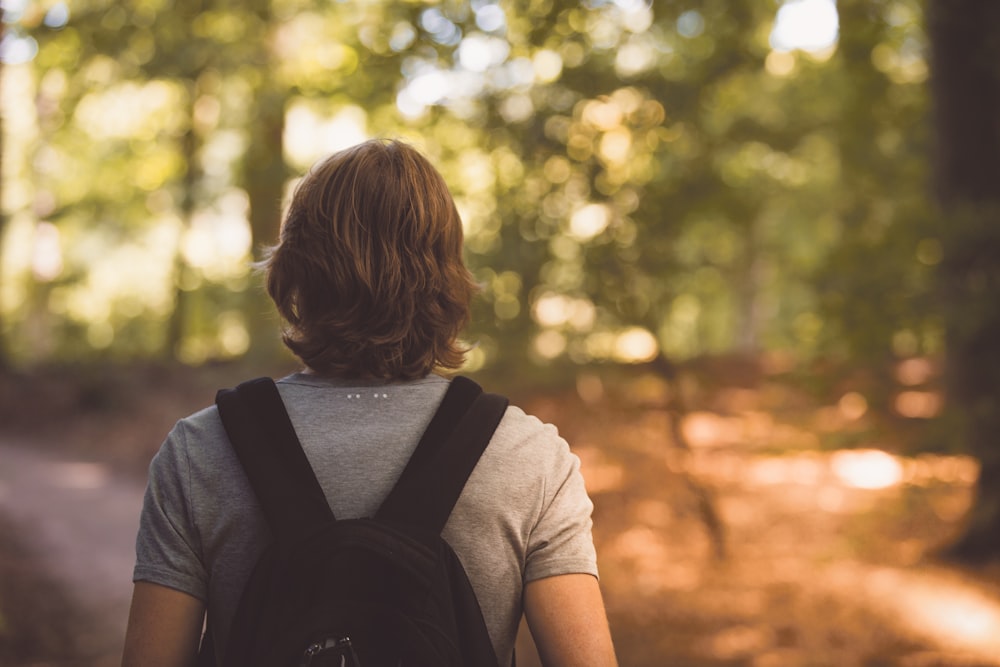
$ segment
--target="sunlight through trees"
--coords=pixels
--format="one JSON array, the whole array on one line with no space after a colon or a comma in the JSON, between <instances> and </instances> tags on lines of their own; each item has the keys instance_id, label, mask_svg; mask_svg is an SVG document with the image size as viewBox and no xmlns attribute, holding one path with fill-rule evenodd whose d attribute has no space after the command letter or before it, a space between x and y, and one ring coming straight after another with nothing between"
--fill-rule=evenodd
<instances>
[{"instance_id":1,"label":"sunlight through trees","mask_svg":"<svg viewBox=\"0 0 1000 667\"><path fill-rule=\"evenodd\" d=\"M4 6L4 236L0 308L6 354L19 364L46 359L176 357L188 363L238 356L274 343L246 261L274 238L283 194L316 158L372 135L401 136L428 151L452 185L467 227L471 263L486 289L472 337L482 340L476 364L488 367L513 354L540 365L647 359L654 349L679 359L731 351L792 350L800 357L858 355L873 359L933 353L940 348L940 323L920 308L937 242L924 225L924 43L919 2L896 0L873 15L860 0L837 8L827 0L708 2L694 9L670 2L525 0L461 3L314 3L307 0L261 0L239 7L209 2L52 3L9 0ZM551 317L557 303L580 304L574 316Z\"/></svg>"}]
</instances>

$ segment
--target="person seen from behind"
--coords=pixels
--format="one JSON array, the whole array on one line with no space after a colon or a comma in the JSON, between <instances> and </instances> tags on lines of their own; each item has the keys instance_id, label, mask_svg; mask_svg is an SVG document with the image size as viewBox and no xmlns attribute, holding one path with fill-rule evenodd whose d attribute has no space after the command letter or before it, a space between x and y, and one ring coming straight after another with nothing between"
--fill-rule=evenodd
<instances>
[{"instance_id":1,"label":"person seen from behind","mask_svg":"<svg viewBox=\"0 0 1000 667\"><path fill-rule=\"evenodd\" d=\"M279 392L329 505L338 519L372 516L395 483L448 388L447 372L461 368L466 350L459 341L477 289L463 261L463 225L443 178L420 152L400 141L372 140L336 153L313 168L295 189L276 244L262 263L268 291L286 323L282 339L304 364L304 369L277 381ZM460 559L475 592L500 665L510 665L520 619L524 616L546 667L613 667L617 664L597 576L589 501L576 457L554 427L510 405L468 481L442 533ZM207 614L217 656L223 652L241 592L268 540L267 526L214 406L178 421L152 462L138 534L133 596L122 663L124 667L194 666Z\"/></svg>"}]
</instances>

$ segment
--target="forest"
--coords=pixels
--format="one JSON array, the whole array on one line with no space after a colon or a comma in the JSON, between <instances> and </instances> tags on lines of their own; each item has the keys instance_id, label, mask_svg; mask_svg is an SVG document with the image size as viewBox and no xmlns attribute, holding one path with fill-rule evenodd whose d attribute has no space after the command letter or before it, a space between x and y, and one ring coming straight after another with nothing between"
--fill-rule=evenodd
<instances>
[{"instance_id":1,"label":"forest","mask_svg":"<svg viewBox=\"0 0 1000 667\"><path fill-rule=\"evenodd\" d=\"M471 349L463 372L499 387L559 425L580 457L595 504L595 538L607 556L606 593L623 665L996 665L1000 629L1000 290L1000 4L991 0L119 0L2 0L0 202L0 432L55 439L38 402L48 402L92 456L97 427L143 416L137 385L160 382L186 410L185 389L255 370L293 367L253 265L276 239L283 205L300 175L327 154L374 136L400 138L420 148L443 173L463 217L468 265L482 287L466 337ZM992 595L995 617L982 642L952 646L961 628L932 640L906 632L871 640L862 613L830 602L830 591L849 579L866 599L920 588L914 580L844 574L861 561L905 573L918 563ZM823 593L791 594L802 583L772 580L789 544L803 544L801 580L818 561L833 568ZM163 434L142 445L111 447L140 476ZM774 620L800 614L816 627L829 614L847 640ZM693 616L673 615L695 588L703 597ZM789 530L761 545L753 537L782 524Z\"/></svg>"}]
</instances>

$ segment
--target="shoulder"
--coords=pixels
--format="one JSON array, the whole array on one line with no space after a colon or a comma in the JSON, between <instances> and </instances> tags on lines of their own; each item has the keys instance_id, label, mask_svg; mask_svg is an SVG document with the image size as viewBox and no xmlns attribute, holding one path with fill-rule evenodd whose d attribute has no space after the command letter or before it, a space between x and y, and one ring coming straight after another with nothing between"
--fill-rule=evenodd
<instances>
[{"instance_id":1,"label":"shoulder","mask_svg":"<svg viewBox=\"0 0 1000 667\"><path fill-rule=\"evenodd\" d=\"M225 433L218 409L215 405L211 405L179 420L175 426L175 430L179 430L184 437L198 441L208 439L212 439Z\"/></svg>"},{"instance_id":2,"label":"shoulder","mask_svg":"<svg viewBox=\"0 0 1000 667\"><path fill-rule=\"evenodd\" d=\"M547 424L533 415L527 413L515 404L507 407L489 447L497 446L512 453L537 455L547 453L552 454L569 449L569 445L559 434L559 430L552 424Z\"/></svg>"},{"instance_id":3,"label":"shoulder","mask_svg":"<svg viewBox=\"0 0 1000 667\"><path fill-rule=\"evenodd\" d=\"M219 445L229 442L216 405L211 405L177 421L167 438L165 445L170 447L187 456L196 456L220 449Z\"/></svg>"},{"instance_id":4,"label":"shoulder","mask_svg":"<svg viewBox=\"0 0 1000 667\"><path fill-rule=\"evenodd\" d=\"M555 456L569 452L569 446L559 433L555 425L544 422L515 405L511 405L507 409L495 433L490 446L502 450L509 455L520 456L529 455L534 458L539 456L548 457Z\"/></svg>"},{"instance_id":5,"label":"shoulder","mask_svg":"<svg viewBox=\"0 0 1000 667\"><path fill-rule=\"evenodd\" d=\"M151 475L155 472L183 475L187 480L186 484L213 486L222 477L230 477L238 466L238 461L230 445L217 408L212 405L177 421L165 440L151 465Z\"/></svg>"},{"instance_id":6,"label":"shoulder","mask_svg":"<svg viewBox=\"0 0 1000 667\"><path fill-rule=\"evenodd\" d=\"M579 470L579 461L555 426L545 422L511 404L507 409L475 472L480 481L491 487L503 497L515 493L525 493L539 498L552 492L569 476Z\"/></svg>"}]
</instances>

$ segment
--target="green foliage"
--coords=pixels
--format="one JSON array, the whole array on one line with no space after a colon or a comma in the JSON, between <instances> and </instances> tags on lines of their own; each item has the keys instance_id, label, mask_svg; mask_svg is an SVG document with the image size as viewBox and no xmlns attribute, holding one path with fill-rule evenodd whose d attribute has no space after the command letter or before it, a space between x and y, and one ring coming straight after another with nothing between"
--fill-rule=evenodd
<instances>
[{"instance_id":1,"label":"green foliage","mask_svg":"<svg viewBox=\"0 0 1000 667\"><path fill-rule=\"evenodd\" d=\"M417 143L440 166L465 216L469 261L485 289L475 315L473 366L540 366L643 360L658 350L677 358L736 351L788 350L802 359L819 356L881 363L891 357L938 351L940 318L931 314L929 280L941 243L926 203L926 67L919 1L842 0L840 44L825 53L781 52L768 43L777 5L773 0L712 0L700 3L527 0L490 2L320 3L307 0L70 2L67 22L53 26L39 6L14 19L14 28L37 41L38 54L29 64L7 66L27 97L4 98L29 131L9 140L17 163L5 178L6 249L2 273L4 337L25 363L51 357L178 355L189 363L252 352L274 327L245 264L273 239L289 179L327 151L369 135L401 136ZM38 228L55 229L60 266L48 272L22 257L38 251Z\"/></svg>"}]
</instances>

